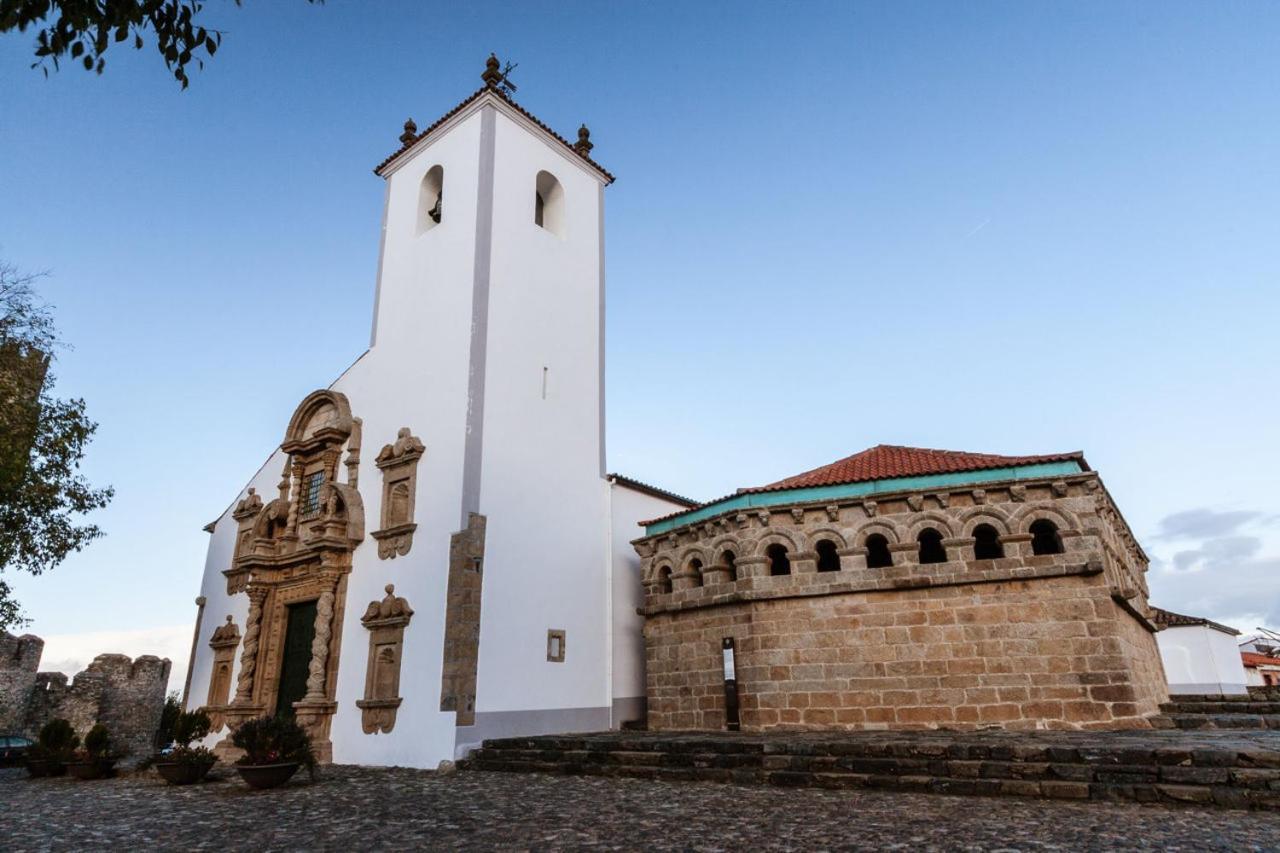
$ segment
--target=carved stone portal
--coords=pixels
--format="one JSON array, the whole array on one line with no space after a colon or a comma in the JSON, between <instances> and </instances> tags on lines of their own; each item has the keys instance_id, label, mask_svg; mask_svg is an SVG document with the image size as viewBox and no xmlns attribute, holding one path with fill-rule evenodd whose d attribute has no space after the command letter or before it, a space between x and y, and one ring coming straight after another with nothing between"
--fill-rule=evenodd
<instances>
[{"instance_id":1,"label":"carved stone portal","mask_svg":"<svg viewBox=\"0 0 1280 853\"><path fill-rule=\"evenodd\" d=\"M337 706L335 699L347 583L354 550L365 536L363 502L356 487L337 481L341 455L356 426L346 397L334 391L318 391L308 396L295 412L280 449L286 455L277 497L266 503L251 491L233 513L239 525L234 556L227 571L228 589L240 589L250 598L234 698L222 714L232 730L250 718L280 714L292 717L310 733L318 761L331 761L330 723ZM315 622L304 696L280 695L290 606L315 602ZM236 753L228 737L215 748L219 755L230 760Z\"/></svg>"},{"instance_id":2,"label":"carved stone portal","mask_svg":"<svg viewBox=\"0 0 1280 853\"><path fill-rule=\"evenodd\" d=\"M399 696L399 681L403 648L403 633L414 613L405 599L394 595L394 585L388 583L384 599L370 603L361 621L370 632L369 649L364 698L355 702L362 711L362 728L365 733L390 733L394 727L397 711L403 699Z\"/></svg>"},{"instance_id":3,"label":"carved stone portal","mask_svg":"<svg viewBox=\"0 0 1280 853\"><path fill-rule=\"evenodd\" d=\"M383 472L383 487L380 529L371 534L378 542L378 554L381 559L391 559L409 553L416 524L413 520L416 489L416 473L418 461L425 452L423 443L406 427L399 429L396 442L384 446L375 459L375 464Z\"/></svg>"},{"instance_id":4,"label":"carved stone portal","mask_svg":"<svg viewBox=\"0 0 1280 853\"><path fill-rule=\"evenodd\" d=\"M225 710L230 701L231 677L234 664L234 656L241 639L238 626L234 623L232 615L227 615L225 623L214 630L209 645L215 651L207 701L204 709L210 718L213 732L221 730L225 722Z\"/></svg>"}]
</instances>

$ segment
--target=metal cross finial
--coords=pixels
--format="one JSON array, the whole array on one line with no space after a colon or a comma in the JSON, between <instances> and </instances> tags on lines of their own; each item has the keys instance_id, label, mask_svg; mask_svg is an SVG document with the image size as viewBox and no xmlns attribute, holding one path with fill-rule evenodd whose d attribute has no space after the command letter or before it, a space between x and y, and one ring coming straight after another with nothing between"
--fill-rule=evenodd
<instances>
[{"instance_id":1,"label":"metal cross finial","mask_svg":"<svg viewBox=\"0 0 1280 853\"><path fill-rule=\"evenodd\" d=\"M480 75L488 88L500 90L504 94L509 96L517 90L517 86L509 79L509 74L519 65L508 62L499 70L501 64L495 54L491 53L490 57L486 60L486 70Z\"/></svg>"},{"instance_id":2,"label":"metal cross finial","mask_svg":"<svg viewBox=\"0 0 1280 853\"><path fill-rule=\"evenodd\" d=\"M572 146L578 153L584 156L589 156L590 152L594 146L590 141L590 132L586 125L582 124L578 131L578 141Z\"/></svg>"}]
</instances>

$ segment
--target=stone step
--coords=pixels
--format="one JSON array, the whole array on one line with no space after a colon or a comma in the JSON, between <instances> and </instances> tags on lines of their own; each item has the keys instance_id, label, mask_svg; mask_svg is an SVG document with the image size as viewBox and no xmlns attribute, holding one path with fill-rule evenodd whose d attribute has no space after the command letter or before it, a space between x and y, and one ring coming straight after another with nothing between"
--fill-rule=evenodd
<instances>
[{"instance_id":1,"label":"stone step","mask_svg":"<svg viewBox=\"0 0 1280 853\"><path fill-rule=\"evenodd\" d=\"M1268 714L1224 713L1165 713L1165 718L1172 722L1175 729L1280 729L1280 715Z\"/></svg>"},{"instance_id":2,"label":"stone step","mask_svg":"<svg viewBox=\"0 0 1280 853\"><path fill-rule=\"evenodd\" d=\"M1242 714L1280 715L1280 702L1246 701L1200 701L1190 702L1179 699L1160 705L1161 710L1167 713L1204 714Z\"/></svg>"},{"instance_id":3,"label":"stone step","mask_svg":"<svg viewBox=\"0 0 1280 853\"><path fill-rule=\"evenodd\" d=\"M995 737L987 739L971 733L951 738L931 732L919 737L881 731L878 737L735 736L726 734L613 733L579 736L547 736L487 741L460 764L466 770L621 776L665 780L705 781L833 788L875 788L961 794L1084 799L1115 799L1280 810L1280 735L1265 731L1246 735L1226 732L1193 735L1183 731L1148 732L1137 738L1130 732L1073 733L1061 739Z\"/></svg>"}]
</instances>

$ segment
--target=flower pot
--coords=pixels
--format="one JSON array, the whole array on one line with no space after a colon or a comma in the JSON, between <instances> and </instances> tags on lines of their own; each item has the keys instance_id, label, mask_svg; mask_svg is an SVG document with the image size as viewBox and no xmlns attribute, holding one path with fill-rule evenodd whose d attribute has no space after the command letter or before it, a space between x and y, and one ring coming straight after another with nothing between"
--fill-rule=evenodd
<instances>
[{"instance_id":1,"label":"flower pot","mask_svg":"<svg viewBox=\"0 0 1280 853\"><path fill-rule=\"evenodd\" d=\"M167 782L174 785L186 785L196 783L203 779L215 763L217 758L201 762L157 762L154 766L161 777Z\"/></svg>"},{"instance_id":2,"label":"flower pot","mask_svg":"<svg viewBox=\"0 0 1280 853\"><path fill-rule=\"evenodd\" d=\"M65 764L66 772L74 778L80 780L93 780L103 778L111 774L115 763L115 759L91 759L93 760L69 762Z\"/></svg>"},{"instance_id":3,"label":"flower pot","mask_svg":"<svg viewBox=\"0 0 1280 853\"><path fill-rule=\"evenodd\" d=\"M236 765L236 769L247 784L251 787L257 789L275 788L284 784L294 775L301 765L299 762L286 762L277 764L255 765Z\"/></svg>"},{"instance_id":4,"label":"flower pot","mask_svg":"<svg viewBox=\"0 0 1280 853\"><path fill-rule=\"evenodd\" d=\"M50 776L51 764L55 763L45 759L28 759L26 762L26 767L31 778L40 778Z\"/></svg>"}]
</instances>

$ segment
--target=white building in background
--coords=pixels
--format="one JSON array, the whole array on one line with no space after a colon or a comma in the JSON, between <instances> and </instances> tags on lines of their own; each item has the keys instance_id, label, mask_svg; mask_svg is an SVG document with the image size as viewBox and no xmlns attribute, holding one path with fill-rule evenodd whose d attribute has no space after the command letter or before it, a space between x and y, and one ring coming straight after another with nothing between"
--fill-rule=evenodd
<instances>
[{"instance_id":1,"label":"white building in background","mask_svg":"<svg viewBox=\"0 0 1280 853\"><path fill-rule=\"evenodd\" d=\"M613 728L645 715L639 560L629 542L643 533L637 522L691 506L680 497L604 472L604 189L614 178L593 160L585 126L571 145L509 99L492 56L480 89L421 133L408 121L400 148L375 171L387 181L371 346L334 384L280 410L284 439L210 530L211 538L201 590L187 705L207 707L220 729L210 739L226 747L229 729L254 716L289 713L311 730L322 758L342 762L431 766L490 736ZM290 324L300 355L324 343L325 330Z\"/></svg>"},{"instance_id":2,"label":"white building in background","mask_svg":"<svg viewBox=\"0 0 1280 853\"><path fill-rule=\"evenodd\" d=\"M1204 618L1187 616L1152 607L1153 621L1161 628L1156 637L1169 687L1170 694L1243 694L1248 693L1246 671L1236 644L1239 631Z\"/></svg>"}]
</instances>

